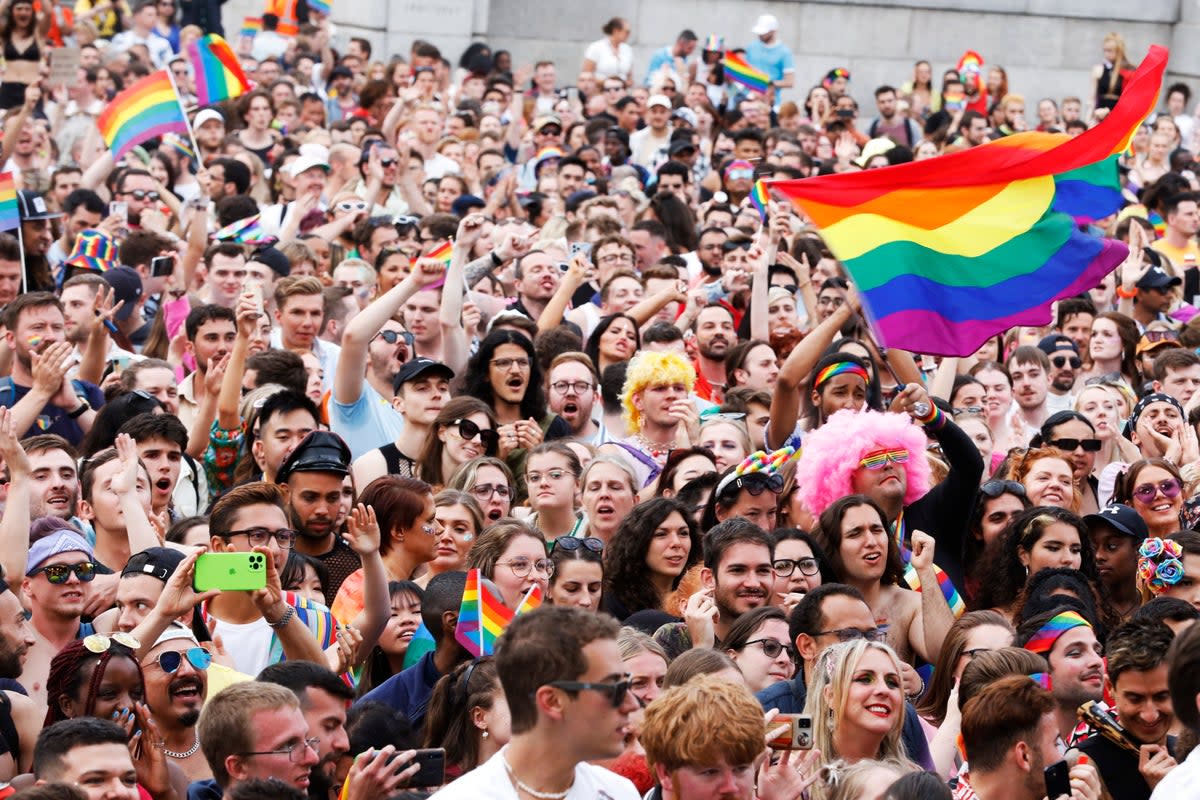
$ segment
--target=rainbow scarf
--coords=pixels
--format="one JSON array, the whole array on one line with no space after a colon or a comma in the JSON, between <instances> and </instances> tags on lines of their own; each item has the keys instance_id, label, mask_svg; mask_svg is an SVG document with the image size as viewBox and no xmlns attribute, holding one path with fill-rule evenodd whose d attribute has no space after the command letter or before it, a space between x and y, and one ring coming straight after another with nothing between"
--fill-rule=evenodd
<instances>
[{"instance_id":1,"label":"rainbow scarf","mask_svg":"<svg viewBox=\"0 0 1200 800\"><path fill-rule=\"evenodd\" d=\"M187 122L166 70L159 70L137 81L116 96L103 112L97 117L96 123L115 160L119 161L125 153L136 145L170 132L188 135Z\"/></svg>"},{"instance_id":2,"label":"rainbow scarf","mask_svg":"<svg viewBox=\"0 0 1200 800\"><path fill-rule=\"evenodd\" d=\"M841 374L850 374L859 376L864 382L869 384L869 376L866 370L860 365L853 362L836 362L829 365L818 373L813 383L813 388L817 389L829 380L834 377Z\"/></svg>"},{"instance_id":3,"label":"rainbow scarf","mask_svg":"<svg viewBox=\"0 0 1200 800\"><path fill-rule=\"evenodd\" d=\"M20 224L20 218L14 179L12 172L0 173L0 230L6 230L17 228Z\"/></svg>"},{"instance_id":4,"label":"rainbow scarf","mask_svg":"<svg viewBox=\"0 0 1200 800\"><path fill-rule=\"evenodd\" d=\"M248 244L255 245L264 243L271 238L266 235L261 225L260 215L256 214L234 222L217 231L212 237L215 241L229 241L241 244Z\"/></svg>"},{"instance_id":5,"label":"rainbow scarf","mask_svg":"<svg viewBox=\"0 0 1200 800\"><path fill-rule=\"evenodd\" d=\"M1165 48L1153 46L1105 121L1076 137L1032 131L1016 134L947 156L880 169L768 183L769 188L789 198L817 227L835 257L845 265L861 295L874 327L884 345L932 355L967 356L990 338L1014 326L1045 324L1051 317L1051 303L1092 288L1126 258L1129 249L1120 241L1096 238L1080 230L1079 223L1102 218L1122 205L1116 160L1156 102L1168 58Z\"/></svg>"},{"instance_id":6,"label":"rainbow scarf","mask_svg":"<svg viewBox=\"0 0 1200 800\"><path fill-rule=\"evenodd\" d=\"M749 198L759 214L762 221L766 223L769 213L769 195L767 189L763 180L759 179L755 183L750 193Z\"/></svg>"},{"instance_id":7,"label":"rainbow scarf","mask_svg":"<svg viewBox=\"0 0 1200 800\"><path fill-rule=\"evenodd\" d=\"M920 592L922 588L920 579L911 563L912 553L907 544L907 533L902 510L894 525L894 533L904 566L904 580L911 590ZM934 568L939 588L949 607L956 618L961 617L966 610L965 603L947 574L935 564Z\"/></svg>"},{"instance_id":8,"label":"rainbow scarf","mask_svg":"<svg viewBox=\"0 0 1200 800\"><path fill-rule=\"evenodd\" d=\"M771 82L768 74L752 66L740 55L731 51L726 53L722 61L724 77L728 80L760 94L764 94L768 91Z\"/></svg>"},{"instance_id":9,"label":"rainbow scarf","mask_svg":"<svg viewBox=\"0 0 1200 800\"><path fill-rule=\"evenodd\" d=\"M189 44L187 48L187 54L193 68L198 105L203 106L213 105L227 99L237 97L249 91L249 82L233 50L223 38L216 34L208 34L202 38Z\"/></svg>"},{"instance_id":10,"label":"rainbow scarf","mask_svg":"<svg viewBox=\"0 0 1200 800\"><path fill-rule=\"evenodd\" d=\"M1092 627L1090 623L1075 611L1066 611L1053 617L1025 643L1024 648L1031 652L1044 655L1050 651L1059 637L1072 628L1083 626Z\"/></svg>"}]
</instances>

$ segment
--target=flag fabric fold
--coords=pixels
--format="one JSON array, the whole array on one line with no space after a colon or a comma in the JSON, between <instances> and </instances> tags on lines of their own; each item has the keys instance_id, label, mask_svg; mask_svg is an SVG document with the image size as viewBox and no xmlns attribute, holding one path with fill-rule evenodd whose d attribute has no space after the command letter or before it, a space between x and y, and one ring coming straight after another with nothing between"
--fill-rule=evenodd
<instances>
[{"instance_id":1,"label":"flag fabric fold","mask_svg":"<svg viewBox=\"0 0 1200 800\"><path fill-rule=\"evenodd\" d=\"M222 37L216 34L209 34L187 45L187 53L193 69L197 99L199 106L213 105L227 99L239 96L249 91L249 82L232 48Z\"/></svg>"},{"instance_id":2,"label":"flag fabric fold","mask_svg":"<svg viewBox=\"0 0 1200 800\"><path fill-rule=\"evenodd\" d=\"M116 162L130 149L136 145L169 132L188 134L187 123L166 70L159 70L137 81L117 95L97 118L97 125Z\"/></svg>"},{"instance_id":3,"label":"flag fabric fold","mask_svg":"<svg viewBox=\"0 0 1200 800\"><path fill-rule=\"evenodd\" d=\"M1077 137L1035 132L1017 134L968 150L884 169L767 183L777 196L786 196L816 224L833 254L842 261L859 289L866 310L885 345L935 355L962 356L973 354L984 341L1012 326L1045 324L1053 301L1088 291L1125 259L1128 250L1122 242L1094 237L1080 230L1080 225L1114 214L1122 203L1116 162L1140 124L1155 107L1168 55L1166 49L1154 45L1124 88L1120 101L1103 122Z\"/></svg>"},{"instance_id":4,"label":"flag fabric fold","mask_svg":"<svg viewBox=\"0 0 1200 800\"><path fill-rule=\"evenodd\" d=\"M725 78L758 93L765 94L770 86L770 79L768 75L749 64L742 56L730 50L725 55L722 62Z\"/></svg>"}]
</instances>

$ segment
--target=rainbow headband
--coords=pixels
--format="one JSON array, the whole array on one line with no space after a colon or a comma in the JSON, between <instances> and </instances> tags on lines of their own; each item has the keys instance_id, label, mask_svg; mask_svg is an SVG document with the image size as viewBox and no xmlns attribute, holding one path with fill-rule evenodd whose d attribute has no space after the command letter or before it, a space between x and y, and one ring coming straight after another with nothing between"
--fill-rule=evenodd
<instances>
[{"instance_id":1,"label":"rainbow headband","mask_svg":"<svg viewBox=\"0 0 1200 800\"><path fill-rule=\"evenodd\" d=\"M738 478L757 473L766 476L778 474L789 460L798 457L801 451L791 446L787 446L771 453L763 451L757 451L749 456L721 481L716 490L717 495L721 493L727 486Z\"/></svg>"},{"instance_id":2,"label":"rainbow headband","mask_svg":"<svg viewBox=\"0 0 1200 800\"><path fill-rule=\"evenodd\" d=\"M1069 630L1076 627L1085 626L1091 628L1091 624L1075 611L1066 611L1053 617L1043 626L1025 643L1024 648L1031 652L1044 655L1050 651L1059 637Z\"/></svg>"},{"instance_id":3,"label":"rainbow headband","mask_svg":"<svg viewBox=\"0 0 1200 800\"><path fill-rule=\"evenodd\" d=\"M1162 594L1169 586L1177 584L1184 577L1184 570L1182 562L1183 550L1179 543L1173 540L1153 537L1144 541L1138 551L1137 575L1139 583L1155 596Z\"/></svg>"},{"instance_id":4,"label":"rainbow headband","mask_svg":"<svg viewBox=\"0 0 1200 800\"><path fill-rule=\"evenodd\" d=\"M834 377L841 374L851 374L859 376L864 382L869 384L869 376L866 370L860 365L853 362L844 361L842 362L836 362L827 366L818 373L814 382L813 388L817 389L829 380Z\"/></svg>"}]
</instances>

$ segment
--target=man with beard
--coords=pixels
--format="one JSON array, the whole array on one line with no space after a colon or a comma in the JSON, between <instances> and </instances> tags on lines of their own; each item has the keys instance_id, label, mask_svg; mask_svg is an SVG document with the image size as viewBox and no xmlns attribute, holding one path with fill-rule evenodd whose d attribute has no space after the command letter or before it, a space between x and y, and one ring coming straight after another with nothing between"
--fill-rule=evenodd
<instances>
[{"instance_id":1,"label":"man with beard","mask_svg":"<svg viewBox=\"0 0 1200 800\"><path fill-rule=\"evenodd\" d=\"M41 727L42 718L38 707L29 697L16 691L4 690L0 696L0 745L6 745L3 751L11 755L16 773L27 771L31 762L34 743ZM4 583L0 583L0 678L15 681L20 677L29 651L37 642L36 633L30 624L19 599Z\"/></svg>"},{"instance_id":2,"label":"man with beard","mask_svg":"<svg viewBox=\"0 0 1200 800\"><path fill-rule=\"evenodd\" d=\"M1073 388L1083 364L1075 344L1068 336L1061 334L1050 334L1039 341L1038 348L1047 356L1049 363L1049 387L1046 399L1046 409L1049 415L1074 408L1074 399Z\"/></svg>"},{"instance_id":3,"label":"man with beard","mask_svg":"<svg viewBox=\"0 0 1200 800\"><path fill-rule=\"evenodd\" d=\"M340 346L320 339L319 334L322 327L324 308L323 284L315 276L289 276L279 281L275 288L274 296L276 309L274 315L278 327L272 330L270 346L289 350L299 355L310 352L318 358L325 376L324 389L329 389L339 361Z\"/></svg>"},{"instance_id":4,"label":"man with beard","mask_svg":"<svg viewBox=\"0 0 1200 800\"><path fill-rule=\"evenodd\" d=\"M130 229L135 230L142 227L142 214L147 211L157 211L159 196L154 179L148 171L137 169L131 169L123 172L118 185L113 195L114 200L127 203L127 224Z\"/></svg>"},{"instance_id":5,"label":"man with beard","mask_svg":"<svg viewBox=\"0 0 1200 800\"><path fill-rule=\"evenodd\" d=\"M79 235L84 230L96 228L104 219L106 210L104 202L95 192L89 189L76 189L68 195L62 207L65 217L60 235L46 253L52 269L56 268L72 253Z\"/></svg>"},{"instance_id":6,"label":"man with beard","mask_svg":"<svg viewBox=\"0 0 1200 800\"><path fill-rule=\"evenodd\" d=\"M444 364L425 358L417 358L404 364L395 376L392 406L403 419L403 426L395 440L365 453L353 462L353 471L356 486L365 487L373 480L384 475L416 477L416 459L433 433L433 422L450 396L450 382L454 377L453 371Z\"/></svg>"},{"instance_id":7,"label":"man with beard","mask_svg":"<svg viewBox=\"0 0 1200 800\"><path fill-rule=\"evenodd\" d=\"M711 303L699 311L691 327L695 336L698 354L694 365L697 375L695 394L703 400L719 404L724 393L726 376L724 361L729 350L737 341L733 312L727 306L719 303Z\"/></svg>"},{"instance_id":8,"label":"man with beard","mask_svg":"<svg viewBox=\"0 0 1200 800\"><path fill-rule=\"evenodd\" d=\"M599 397L598 384L599 380L591 361L583 352L567 352L554 357L547 374L548 402L550 410L561 417L571 427L571 436L580 441L597 446L608 440L608 432L601 421L593 419L593 409Z\"/></svg>"},{"instance_id":9,"label":"man with beard","mask_svg":"<svg viewBox=\"0 0 1200 800\"><path fill-rule=\"evenodd\" d=\"M1011 354L1006 364L1012 381L1013 395L1028 430L1038 430L1049 415L1047 404L1050 364L1046 354L1036 347L1028 346L1020 346Z\"/></svg>"},{"instance_id":10,"label":"man with beard","mask_svg":"<svg viewBox=\"0 0 1200 800\"><path fill-rule=\"evenodd\" d=\"M340 677L324 666L302 661L288 661L268 666L258 676L256 681L280 685L294 693L299 701L300 708L308 724L308 736L317 741L316 748L319 759L311 772L308 796L314 800L332 800L338 796L334 780L338 760L349 751L349 741L345 727L347 710L356 693Z\"/></svg>"},{"instance_id":11,"label":"man with beard","mask_svg":"<svg viewBox=\"0 0 1200 800\"><path fill-rule=\"evenodd\" d=\"M56 287L50 269L48 254L54 238L51 221L63 217L62 213L51 211L42 197L34 192L23 190L17 193L18 206L21 223L21 240L24 245L26 288L31 291L51 291Z\"/></svg>"},{"instance_id":12,"label":"man with beard","mask_svg":"<svg viewBox=\"0 0 1200 800\"><path fill-rule=\"evenodd\" d=\"M1124 429L1124 435L1138 447L1143 458L1160 458L1165 456L1174 439L1185 425L1187 415L1179 401L1166 393L1154 392L1142 398L1134 408Z\"/></svg>"},{"instance_id":13,"label":"man with beard","mask_svg":"<svg viewBox=\"0 0 1200 800\"><path fill-rule=\"evenodd\" d=\"M1014 644L1045 657L1049 665L1057 732L1068 746L1076 746L1075 733L1078 724L1077 708L1088 701L1102 701L1106 677L1102 646L1097 639L1091 622L1069 607L1061 606L1028 619L1018 628Z\"/></svg>"},{"instance_id":14,"label":"man with beard","mask_svg":"<svg viewBox=\"0 0 1200 800\"><path fill-rule=\"evenodd\" d=\"M968 795L983 800L1041 800L1048 794L1043 769L1063 759L1059 747L1054 700L1050 693L1024 675L1011 675L993 682L968 701L962 711L962 738L970 768ZM1073 800L1096 800L1100 797L1099 782L1095 768L1089 764L1076 764L1070 771ZM960 778L960 793L966 783Z\"/></svg>"},{"instance_id":15,"label":"man with beard","mask_svg":"<svg viewBox=\"0 0 1200 800\"><path fill-rule=\"evenodd\" d=\"M153 646L142 655L141 660L146 703L163 741L162 749L167 758L184 772L190 782L212 778L212 773L200 750L200 741L196 726L209 689L207 671L212 659L211 654L201 646L190 628L174 623L156 638Z\"/></svg>"},{"instance_id":16,"label":"man with beard","mask_svg":"<svg viewBox=\"0 0 1200 800\"><path fill-rule=\"evenodd\" d=\"M336 532L335 523L340 509L343 480L349 474L350 450L341 438L328 431L314 430L299 443L281 465L276 478L283 492L289 516L298 534L294 546L297 551L320 560L325 566L329 577L324 588L326 605L330 607L343 581L362 566L358 553Z\"/></svg>"},{"instance_id":17,"label":"man with beard","mask_svg":"<svg viewBox=\"0 0 1200 800\"><path fill-rule=\"evenodd\" d=\"M444 272L439 264L420 260L411 273L353 317L343 332L341 354L333 380L332 396L329 405L330 428L344 438L356 459L391 441L408 457L419 455L424 439L399 441L406 423L405 413L397 407L398 387L397 380L403 364L411 358L411 340L402 324L395 319L405 302L427 285L439 280ZM369 469L372 462L367 461L362 469ZM443 399L448 399L448 391L442 391ZM433 404L440 410L440 400Z\"/></svg>"},{"instance_id":18,"label":"man with beard","mask_svg":"<svg viewBox=\"0 0 1200 800\"><path fill-rule=\"evenodd\" d=\"M719 227L707 227L700 234L696 255L703 273L700 279L703 282L719 281L723 274L724 244L728 237L726 231Z\"/></svg>"},{"instance_id":19,"label":"man with beard","mask_svg":"<svg viewBox=\"0 0 1200 800\"><path fill-rule=\"evenodd\" d=\"M6 341L9 349L15 353L11 377L0 380L0 404L12 409L15 429L21 437L42 433L56 433L74 445L79 443L94 421L97 409L104 404L104 396L95 384L66 378L66 373L72 363L73 347L66 339L63 306L54 295L44 292L32 292L18 297L5 309Z\"/></svg>"}]
</instances>

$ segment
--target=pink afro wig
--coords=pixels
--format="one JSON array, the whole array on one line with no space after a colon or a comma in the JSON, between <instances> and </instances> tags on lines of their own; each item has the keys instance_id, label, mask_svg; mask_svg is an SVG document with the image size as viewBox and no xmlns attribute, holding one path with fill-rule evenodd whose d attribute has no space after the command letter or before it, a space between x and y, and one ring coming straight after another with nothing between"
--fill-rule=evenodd
<instances>
[{"instance_id":1,"label":"pink afro wig","mask_svg":"<svg viewBox=\"0 0 1200 800\"><path fill-rule=\"evenodd\" d=\"M930 468L925 457L926 435L907 415L873 411L856 412L845 408L831 416L827 422L804 438L802 452L795 471L799 497L813 515L818 516L837 499L853 493L852 476L864 455L882 448L906 448L911 455L906 465L907 487L904 503L908 505L926 494L930 487Z\"/></svg>"}]
</instances>

